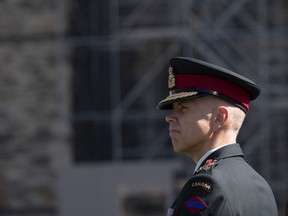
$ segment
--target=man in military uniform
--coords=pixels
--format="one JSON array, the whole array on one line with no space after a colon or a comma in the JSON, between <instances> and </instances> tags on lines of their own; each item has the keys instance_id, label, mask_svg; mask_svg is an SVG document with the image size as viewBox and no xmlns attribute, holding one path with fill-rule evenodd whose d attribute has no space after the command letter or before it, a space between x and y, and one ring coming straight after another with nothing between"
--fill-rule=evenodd
<instances>
[{"instance_id":1,"label":"man in military uniform","mask_svg":"<svg viewBox=\"0 0 288 216\"><path fill-rule=\"evenodd\" d=\"M168 72L168 79L169 95L156 106L160 110L172 110L165 118L169 125L169 131L174 151L188 155L196 164L194 175L184 186L166 215L170 216L206 215L213 216L278 216L276 203L272 191L267 183L244 159L240 145L236 143L236 138L249 108L249 102L257 98L260 93L260 87L247 78L233 72L199 60L182 57L170 59L170 66Z\"/></svg>"}]
</instances>

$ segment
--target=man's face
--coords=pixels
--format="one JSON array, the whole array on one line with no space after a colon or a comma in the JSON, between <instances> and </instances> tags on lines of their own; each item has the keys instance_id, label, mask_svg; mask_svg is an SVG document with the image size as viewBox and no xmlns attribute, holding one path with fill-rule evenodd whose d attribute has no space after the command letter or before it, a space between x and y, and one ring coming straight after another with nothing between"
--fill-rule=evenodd
<instances>
[{"instance_id":1,"label":"man's face","mask_svg":"<svg viewBox=\"0 0 288 216\"><path fill-rule=\"evenodd\" d=\"M211 96L206 96L200 98L179 102L173 104L173 109L170 114L166 116L166 120L169 125L170 136L174 150L175 152L189 154L191 155L192 152L199 151L204 144L208 142L212 135L212 129L211 120L212 116L213 105L211 101Z\"/></svg>"}]
</instances>

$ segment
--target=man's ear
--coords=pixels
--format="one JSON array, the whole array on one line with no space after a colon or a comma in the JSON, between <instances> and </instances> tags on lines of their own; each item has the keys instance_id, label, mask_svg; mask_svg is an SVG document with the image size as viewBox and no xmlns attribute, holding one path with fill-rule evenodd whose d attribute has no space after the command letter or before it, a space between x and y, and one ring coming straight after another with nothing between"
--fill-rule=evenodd
<instances>
[{"instance_id":1,"label":"man's ear","mask_svg":"<svg viewBox=\"0 0 288 216\"><path fill-rule=\"evenodd\" d=\"M220 129L224 124L227 121L229 113L227 108L223 106L219 106L221 107L218 107L215 114L216 114L215 119L214 117L213 127L214 131L216 131Z\"/></svg>"}]
</instances>

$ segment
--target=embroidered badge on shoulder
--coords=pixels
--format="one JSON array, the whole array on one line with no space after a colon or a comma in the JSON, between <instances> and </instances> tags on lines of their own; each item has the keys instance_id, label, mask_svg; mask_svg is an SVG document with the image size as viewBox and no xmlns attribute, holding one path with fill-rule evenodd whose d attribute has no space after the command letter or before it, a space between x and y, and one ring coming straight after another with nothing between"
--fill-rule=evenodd
<instances>
[{"instance_id":1,"label":"embroidered badge on shoulder","mask_svg":"<svg viewBox=\"0 0 288 216\"><path fill-rule=\"evenodd\" d=\"M208 159L204 165L199 168L196 172L197 173L203 171L207 172L207 171L211 169L220 162L217 161L219 160L216 160Z\"/></svg>"},{"instance_id":2,"label":"embroidered badge on shoulder","mask_svg":"<svg viewBox=\"0 0 288 216\"><path fill-rule=\"evenodd\" d=\"M196 213L208 208L208 206L199 196L195 196L185 202L185 205L191 213Z\"/></svg>"}]
</instances>

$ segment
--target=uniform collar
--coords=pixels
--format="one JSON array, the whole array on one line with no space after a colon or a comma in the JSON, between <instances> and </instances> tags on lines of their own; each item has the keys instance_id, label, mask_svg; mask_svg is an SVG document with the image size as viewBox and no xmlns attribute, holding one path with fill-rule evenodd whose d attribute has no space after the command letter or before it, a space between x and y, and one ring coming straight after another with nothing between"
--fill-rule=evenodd
<instances>
[{"instance_id":1,"label":"uniform collar","mask_svg":"<svg viewBox=\"0 0 288 216\"><path fill-rule=\"evenodd\" d=\"M235 143L231 144L226 144L219 147L213 149L204 154L197 163L195 168L194 173L200 168L208 158L215 159L221 159L229 157L239 156L243 156L243 153L239 144Z\"/></svg>"}]
</instances>

